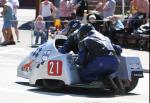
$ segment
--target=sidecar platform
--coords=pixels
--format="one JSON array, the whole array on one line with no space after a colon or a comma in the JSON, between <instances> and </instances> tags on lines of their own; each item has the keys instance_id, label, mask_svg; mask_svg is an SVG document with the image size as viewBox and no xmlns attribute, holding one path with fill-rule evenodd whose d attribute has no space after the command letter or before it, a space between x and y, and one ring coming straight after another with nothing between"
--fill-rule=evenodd
<instances>
[{"instance_id":1,"label":"sidecar platform","mask_svg":"<svg viewBox=\"0 0 150 103\"><path fill-rule=\"evenodd\" d=\"M71 87L75 87L84 88L103 88L104 86L104 85L102 82L98 81L92 81L94 82L86 83L80 83L72 85L68 85Z\"/></svg>"}]
</instances>

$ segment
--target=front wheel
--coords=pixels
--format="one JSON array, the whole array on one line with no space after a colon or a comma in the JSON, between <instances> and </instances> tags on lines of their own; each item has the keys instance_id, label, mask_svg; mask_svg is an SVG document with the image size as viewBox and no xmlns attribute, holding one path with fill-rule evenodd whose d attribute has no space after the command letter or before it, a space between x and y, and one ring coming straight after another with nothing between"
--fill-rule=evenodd
<instances>
[{"instance_id":1,"label":"front wheel","mask_svg":"<svg viewBox=\"0 0 150 103\"><path fill-rule=\"evenodd\" d=\"M48 89L49 90L58 90L62 89L65 85L63 81L57 80L43 79L42 81L44 88Z\"/></svg>"},{"instance_id":2,"label":"front wheel","mask_svg":"<svg viewBox=\"0 0 150 103\"><path fill-rule=\"evenodd\" d=\"M125 89L127 93L133 90L133 88L134 90L137 85L139 80L140 79L136 77L132 77L132 81L130 82L130 86L125 87Z\"/></svg>"}]
</instances>

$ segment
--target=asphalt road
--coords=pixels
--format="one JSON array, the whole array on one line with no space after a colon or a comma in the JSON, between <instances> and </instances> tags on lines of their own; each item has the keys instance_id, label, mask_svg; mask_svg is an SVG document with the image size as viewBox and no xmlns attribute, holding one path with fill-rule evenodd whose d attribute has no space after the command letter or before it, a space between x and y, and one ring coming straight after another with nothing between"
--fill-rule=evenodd
<instances>
[{"instance_id":1,"label":"asphalt road","mask_svg":"<svg viewBox=\"0 0 150 103\"><path fill-rule=\"evenodd\" d=\"M99 91L95 89L86 89L74 88L70 88L66 90L63 90L59 92L45 91L47 90L36 88L38 87L29 86L28 81L28 80L21 78L16 76L17 72L17 67L21 60L22 60L28 55L31 50L26 48L22 48L17 45L15 46L0 47L0 96L0 103L149 103L149 74L147 73L144 74L144 78L140 79L138 85L133 91L126 95L121 96L117 95L109 94L109 92L105 91Z\"/></svg>"},{"instance_id":2,"label":"asphalt road","mask_svg":"<svg viewBox=\"0 0 150 103\"><path fill-rule=\"evenodd\" d=\"M99 91L95 89L88 89L70 88L66 90L58 92L56 92L48 91L31 86L29 86L28 81L28 80L15 76L17 75L17 67L20 62L33 50L36 48L31 48L31 42L30 44L31 38L31 31L25 30L20 30L20 36L21 34L20 40L21 42L11 46L1 47L0 48L0 99L0 103L42 103L40 102L46 103L50 103L48 102L55 103L149 103L149 73L145 73L143 78L139 81L138 85L133 91L126 95L122 96L115 95L111 94L108 93L110 92L103 91ZM143 51L139 51L128 49L123 49L123 53L131 55L139 56L141 60L143 68L149 68L149 52Z\"/></svg>"},{"instance_id":3,"label":"asphalt road","mask_svg":"<svg viewBox=\"0 0 150 103\"><path fill-rule=\"evenodd\" d=\"M140 79L138 85L133 91L126 95L121 96L109 94L109 92L104 91L100 91L93 89L85 89L69 88L69 89L58 92L56 92L48 91L31 86L29 86L28 81L28 80L15 76L17 75L17 67L20 62L33 50L36 48L31 48L31 31L29 30L20 30L20 40L21 42L11 46L0 47L0 103L149 103L149 75L148 73L144 73L144 78ZM124 48L123 53L131 55L139 56L140 57L143 68L147 70L149 69L149 52L143 51L138 51L129 49L125 49ZM21 19L20 25L28 21L33 20L35 11L33 10L19 10L18 14L19 16L20 21ZM1 22L2 19L0 17L0 24L3 24ZM2 36L0 31L0 37Z\"/></svg>"}]
</instances>

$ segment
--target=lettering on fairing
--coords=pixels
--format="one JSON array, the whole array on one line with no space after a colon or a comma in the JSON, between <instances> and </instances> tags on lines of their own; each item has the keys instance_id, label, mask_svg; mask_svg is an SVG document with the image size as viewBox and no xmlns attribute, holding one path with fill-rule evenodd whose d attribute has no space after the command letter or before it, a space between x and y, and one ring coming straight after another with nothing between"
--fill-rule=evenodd
<instances>
[{"instance_id":1,"label":"lettering on fairing","mask_svg":"<svg viewBox=\"0 0 150 103\"><path fill-rule=\"evenodd\" d=\"M44 61L48 60L49 56L50 57L52 50L48 50L44 51L44 52L42 56L42 61Z\"/></svg>"},{"instance_id":2,"label":"lettering on fairing","mask_svg":"<svg viewBox=\"0 0 150 103\"><path fill-rule=\"evenodd\" d=\"M140 69L140 64L138 63L130 63L129 66L131 69Z\"/></svg>"}]
</instances>

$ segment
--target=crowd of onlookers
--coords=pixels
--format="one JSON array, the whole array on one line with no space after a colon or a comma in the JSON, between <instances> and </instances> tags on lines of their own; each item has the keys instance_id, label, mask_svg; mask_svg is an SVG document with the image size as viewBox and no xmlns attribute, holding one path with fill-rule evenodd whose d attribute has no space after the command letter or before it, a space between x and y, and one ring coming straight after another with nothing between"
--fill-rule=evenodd
<instances>
[{"instance_id":1,"label":"crowd of onlookers","mask_svg":"<svg viewBox=\"0 0 150 103\"><path fill-rule=\"evenodd\" d=\"M110 16L113 16L115 11L116 5L116 1L114 0L109 0L97 1L97 5L95 5L95 11L99 12L96 14L99 16L92 15L88 16L91 12L89 9L89 1L87 0L57 0L53 3L48 0L45 0L40 3L39 15L43 17L43 21L45 21L45 29L47 30L52 26L54 26L56 19L60 19L61 21L60 25L58 24L56 28L62 29L62 31L60 30L61 31L57 34L64 34L68 35L65 32L67 28L67 22L69 22L71 20L75 19L83 21L84 23L89 22L98 30L99 28L99 21L97 24L98 17L101 20L103 20L103 18L106 18ZM38 15L37 19L39 17ZM47 32L46 35L48 34ZM101 18L100 16L101 14ZM42 36L42 33L41 34Z\"/></svg>"},{"instance_id":2,"label":"crowd of onlookers","mask_svg":"<svg viewBox=\"0 0 150 103\"><path fill-rule=\"evenodd\" d=\"M43 0L45 1L41 2L40 7L40 11L39 9L40 13L38 14L42 15L45 21L48 20L49 20L49 21L54 19L55 18L60 18L62 20L68 20L75 19L82 20L84 16L85 11L87 13L89 13L90 12L89 7L89 0L57 0L55 2L57 1L57 6L56 6L51 2L48 0ZM95 5L95 10L96 10L103 15L104 18L114 15L115 10L116 6L116 1L114 0L99 0L102 2L98 2L97 0L97 3L99 4Z\"/></svg>"},{"instance_id":3,"label":"crowd of onlookers","mask_svg":"<svg viewBox=\"0 0 150 103\"><path fill-rule=\"evenodd\" d=\"M101 32L107 33L109 32L106 32L108 28L105 28L105 30L102 30L101 27L105 20L111 21L111 25L107 22L107 26L115 25L113 29L115 28L115 30L126 29L131 33L138 29L141 25L149 22L149 0L130 0L130 7L131 15L129 15L125 22L120 20L120 18L114 15L116 7L116 1L114 0L97 0L97 4L95 6L94 13L90 10L89 9L89 0L54 0L54 3L48 0L44 0L40 3L39 14L34 23L34 29L36 37L35 43L38 44L39 38L40 36L41 38L41 44L47 41L49 29L54 26L56 27L57 31L59 30L58 34L60 34L67 35L66 30L67 32L67 26L69 21L75 19L81 20L84 24L85 23L87 22L92 24L95 28L97 30ZM3 5L3 10L1 14L2 14L4 22L3 26L2 31L4 37L4 41L0 44L4 46L7 45L14 45L15 43L12 33L12 27L14 28L17 39L17 42L21 42L19 40L19 33L17 28L18 24L17 16L17 9L19 6L19 1L17 0L0 0ZM111 36L108 37L112 38L111 37L113 38L112 33L115 33L114 29L112 32L111 30Z\"/></svg>"}]
</instances>

